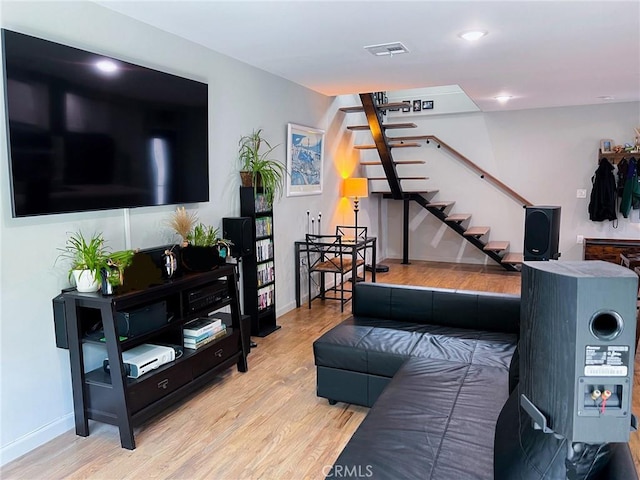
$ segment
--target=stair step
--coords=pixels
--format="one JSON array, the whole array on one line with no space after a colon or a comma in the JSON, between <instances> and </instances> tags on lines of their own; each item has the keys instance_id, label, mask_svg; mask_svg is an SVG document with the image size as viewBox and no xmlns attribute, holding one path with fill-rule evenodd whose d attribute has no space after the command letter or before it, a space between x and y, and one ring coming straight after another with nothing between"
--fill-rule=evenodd
<instances>
[{"instance_id":1,"label":"stair step","mask_svg":"<svg viewBox=\"0 0 640 480\"><path fill-rule=\"evenodd\" d=\"M407 194L408 193L415 193L423 195L434 195L438 193L438 190L411 190L403 189L403 193ZM369 193L374 194L374 193L386 195L390 195L392 191L388 190L370 190Z\"/></svg>"},{"instance_id":2,"label":"stair step","mask_svg":"<svg viewBox=\"0 0 640 480\"><path fill-rule=\"evenodd\" d=\"M389 141L408 141L423 140L427 140L431 138L431 136L429 135L414 135L416 136L411 136L391 137L387 137L388 142Z\"/></svg>"},{"instance_id":3,"label":"stair step","mask_svg":"<svg viewBox=\"0 0 640 480\"><path fill-rule=\"evenodd\" d=\"M414 147L418 147L422 146L418 143L411 142L409 143L389 143L389 147L392 148L398 148ZM356 149L363 149L361 150L370 149L375 149L377 148L375 144L372 145L354 145L355 150Z\"/></svg>"},{"instance_id":4,"label":"stair step","mask_svg":"<svg viewBox=\"0 0 640 480\"><path fill-rule=\"evenodd\" d=\"M424 164L427 162L424 160L394 160L393 163L397 165L422 164ZM379 161L360 161L360 165L367 166L380 166L382 165L381 161L377 160Z\"/></svg>"},{"instance_id":5,"label":"stair step","mask_svg":"<svg viewBox=\"0 0 640 480\"><path fill-rule=\"evenodd\" d=\"M477 227L472 227L466 230L463 235L465 236L476 237L481 237L489 233L490 229L490 227L484 226L475 226Z\"/></svg>"},{"instance_id":6,"label":"stair step","mask_svg":"<svg viewBox=\"0 0 640 480\"><path fill-rule=\"evenodd\" d=\"M414 123L391 123L387 124L382 124L382 129L398 129L413 128L417 128L417 125ZM370 126L368 125L355 125L345 127L349 130L356 131L361 131L370 130Z\"/></svg>"},{"instance_id":7,"label":"stair step","mask_svg":"<svg viewBox=\"0 0 640 480\"><path fill-rule=\"evenodd\" d=\"M484 248L485 251L491 251L498 252L508 250L510 243L509 241L491 241L487 243L487 244Z\"/></svg>"},{"instance_id":8,"label":"stair step","mask_svg":"<svg viewBox=\"0 0 640 480\"><path fill-rule=\"evenodd\" d=\"M397 108L404 108L408 105L403 102L393 102L390 103L378 105L375 107L379 110L385 110ZM342 107L338 110L345 112L346 113L361 112L365 111L363 106L353 106L351 107Z\"/></svg>"},{"instance_id":9,"label":"stair step","mask_svg":"<svg viewBox=\"0 0 640 480\"><path fill-rule=\"evenodd\" d=\"M515 265L524 263L523 262L523 253L509 252L502 259L502 263L515 264Z\"/></svg>"},{"instance_id":10,"label":"stair step","mask_svg":"<svg viewBox=\"0 0 640 480\"><path fill-rule=\"evenodd\" d=\"M429 207L436 208L440 210L440 211L444 211L445 209L454 205L456 201L441 201L439 202L431 202L426 206Z\"/></svg>"},{"instance_id":11,"label":"stair step","mask_svg":"<svg viewBox=\"0 0 640 480\"><path fill-rule=\"evenodd\" d=\"M430 177L422 176L413 176L407 175L409 176L398 176L399 181L400 180L428 180L429 178ZM373 177L367 177L369 181L370 180L387 180L387 176L375 177L371 176Z\"/></svg>"},{"instance_id":12,"label":"stair step","mask_svg":"<svg viewBox=\"0 0 640 480\"><path fill-rule=\"evenodd\" d=\"M447 216L445 220L448 222L462 223L470 219L472 215L467 213L457 213L459 214L454 214Z\"/></svg>"}]
</instances>

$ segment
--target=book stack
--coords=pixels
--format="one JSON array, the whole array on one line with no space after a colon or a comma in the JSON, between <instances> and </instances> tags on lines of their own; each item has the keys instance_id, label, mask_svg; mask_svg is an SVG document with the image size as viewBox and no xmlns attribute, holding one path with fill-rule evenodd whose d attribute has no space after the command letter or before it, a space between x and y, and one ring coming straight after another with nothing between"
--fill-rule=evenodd
<instances>
[{"instance_id":1,"label":"book stack","mask_svg":"<svg viewBox=\"0 0 640 480\"><path fill-rule=\"evenodd\" d=\"M199 318L186 324L183 329L183 344L185 348L196 350L213 341L226 335L226 325L221 319L213 318Z\"/></svg>"}]
</instances>

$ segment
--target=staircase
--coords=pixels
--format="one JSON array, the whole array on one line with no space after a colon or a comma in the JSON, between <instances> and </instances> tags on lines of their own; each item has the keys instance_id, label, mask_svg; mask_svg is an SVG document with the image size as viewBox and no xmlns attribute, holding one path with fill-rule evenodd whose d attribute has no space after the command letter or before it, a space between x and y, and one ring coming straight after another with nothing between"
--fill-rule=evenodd
<instances>
[{"instance_id":1,"label":"staircase","mask_svg":"<svg viewBox=\"0 0 640 480\"><path fill-rule=\"evenodd\" d=\"M386 132L390 130L418 128L416 124L408 122L382 123L384 110L406 107L404 103L376 104L373 93L359 94L363 106L344 107L339 110L348 113L366 113L367 125L351 125L346 128L352 131L370 131L374 142L370 145L357 145L353 147L360 150L377 149L380 161L360 161L363 166L381 165L385 176L368 176L369 180L381 185L380 180L384 180L385 189L372 189L372 193L381 193L384 198L404 201L403 236L403 263L408 263L409 209L410 202L416 202L475 247L508 271L519 271L523 258L522 253L511 252L509 241L489 240L490 227L472 225L470 213L452 213L455 201L433 201L439 191L411 188L411 181L415 180L424 181L429 177L418 175L399 175L397 166L423 164L424 160L412 160L394 161L392 153L392 149L407 148L418 148L433 142L438 148L442 148L479 175L480 179L488 181L508 195L524 207L532 204L460 153L433 135L388 136Z\"/></svg>"}]
</instances>

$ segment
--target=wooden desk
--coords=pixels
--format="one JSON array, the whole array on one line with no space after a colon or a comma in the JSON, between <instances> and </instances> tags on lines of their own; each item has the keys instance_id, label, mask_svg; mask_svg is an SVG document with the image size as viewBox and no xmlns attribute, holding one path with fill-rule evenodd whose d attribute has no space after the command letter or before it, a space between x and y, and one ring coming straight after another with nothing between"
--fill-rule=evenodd
<instances>
[{"instance_id":1,"label":"wooden desk","mask_svg":"<svg viewBox=\"0 0 640 480\"><path fill-rule=\"evenodd\" d=\"M376 249L377 241L376 237L368 237L365 239L360 239L357 241L350 241L344 240L342 246L344 250L352 255L352 279L357 278L357 265L356 258L359 252L370 249L372 253L371 261L371 265L376 265ZM300 281L301 253L306 253L306 240L300 240L294 242L295 253L294 257L295 263L295 285L296 307L300 307ZM371 272L371 281L375 283L376 277L375 267Z\"/></svg>"}]
</instances>

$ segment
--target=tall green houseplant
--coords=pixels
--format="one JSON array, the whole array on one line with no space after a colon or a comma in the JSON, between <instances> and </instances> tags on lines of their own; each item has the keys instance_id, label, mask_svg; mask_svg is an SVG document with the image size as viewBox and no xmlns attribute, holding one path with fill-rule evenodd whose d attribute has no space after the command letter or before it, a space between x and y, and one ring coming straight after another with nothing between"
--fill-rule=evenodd
<instances>
[{"instance_id":1,"label":"tall green houseplant","mask_svg":"<svg viewBox=\"0 0 640 480\"><path fill-rule=\"evenodd\" d=\"M259 187L265 195L268 202L272 205L274 198L279 198L282 194L284 186L284 180L286 173L285 165L281 162L269 157L278 146L271 146L269 142L262 137L262 128L254 131L249 135L241 136L239 143L239 158L241 165L241 170L240 172L243 186L253 186L256 193Z\"/></svg>"}]
</instances>

